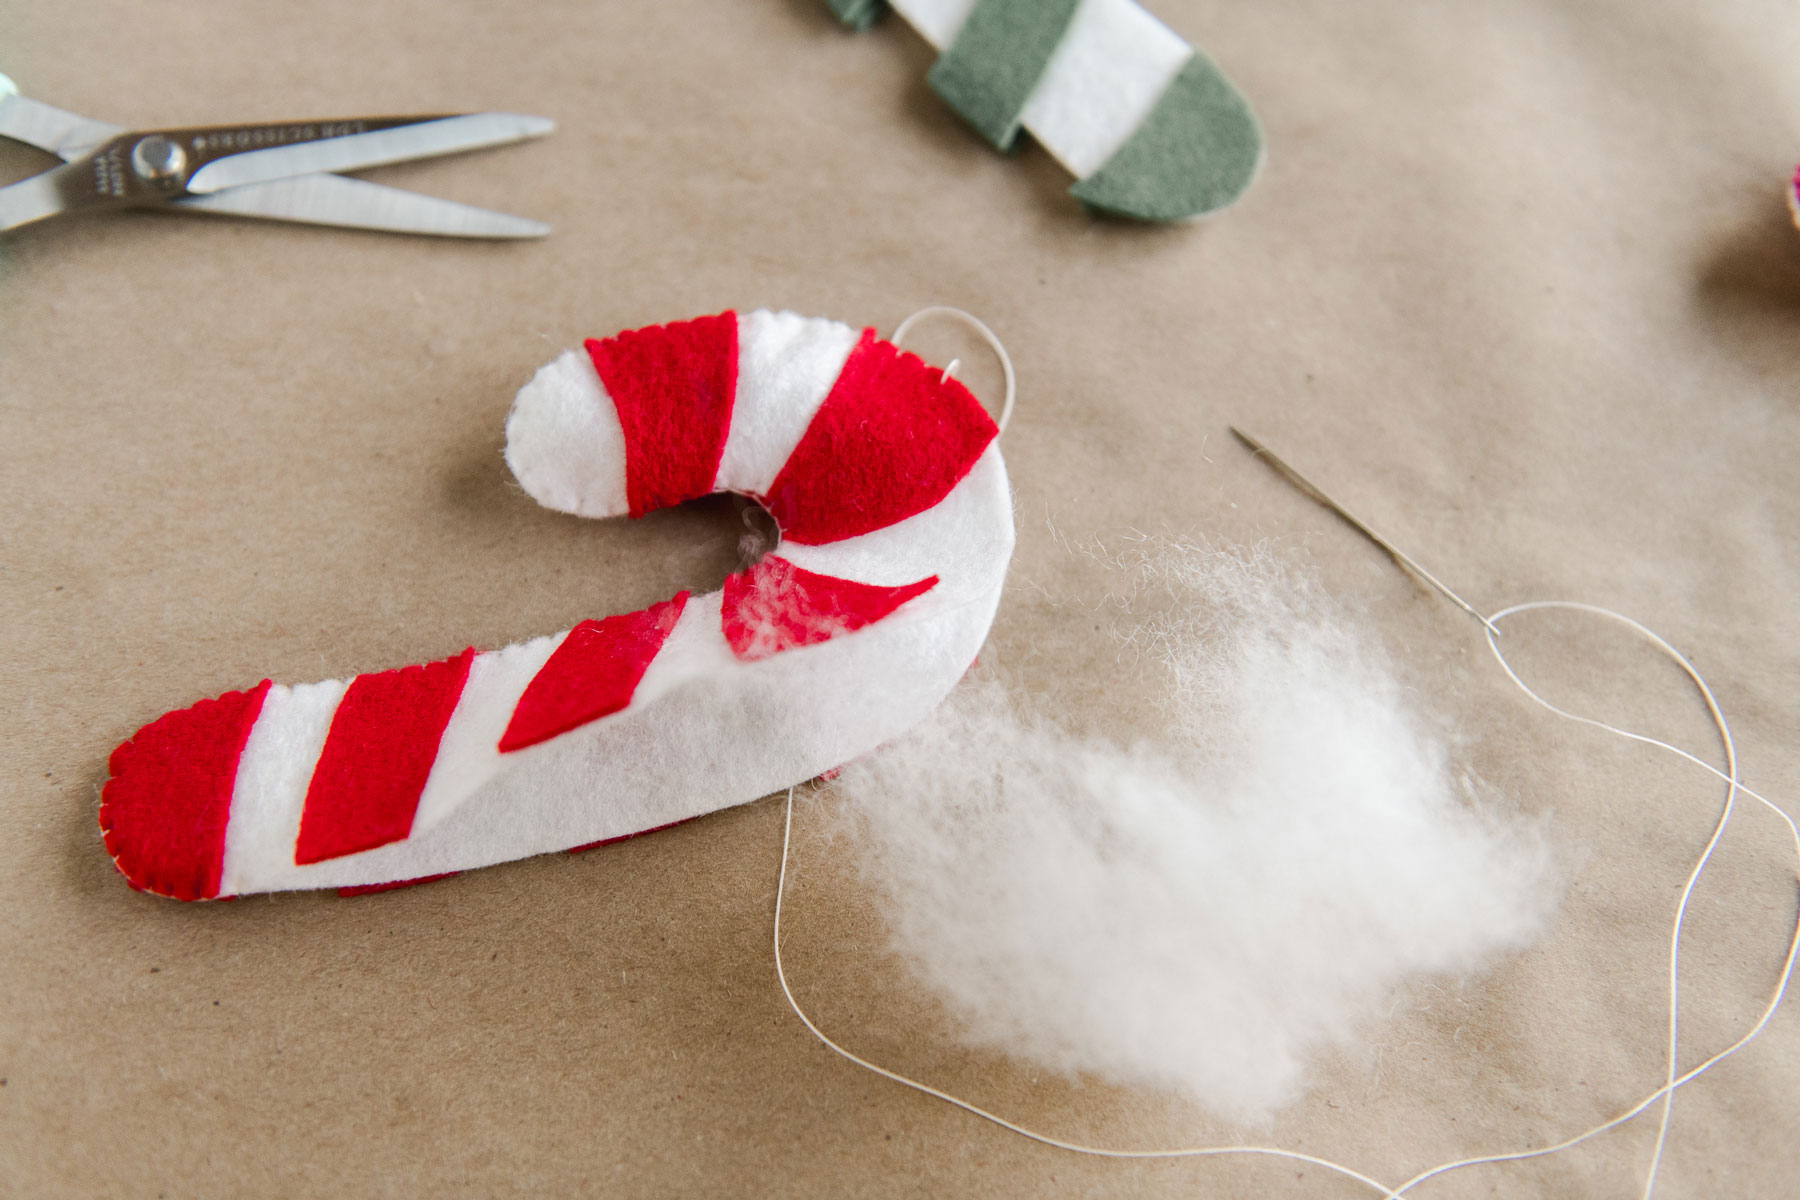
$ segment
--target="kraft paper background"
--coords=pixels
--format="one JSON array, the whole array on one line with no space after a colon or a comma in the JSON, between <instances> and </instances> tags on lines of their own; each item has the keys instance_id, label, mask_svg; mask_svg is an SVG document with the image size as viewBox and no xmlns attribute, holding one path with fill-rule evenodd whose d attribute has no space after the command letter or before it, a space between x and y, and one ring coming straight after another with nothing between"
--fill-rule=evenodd
<instances>
[{"instance_id":1,"label":"kraft paper background","mask_svg":"<svg viewBox=\"0 0 1800 1200\"><path fill-rule=\"evenodd\" d=\"M990 647L1081 722L1104 714L1107 655L1044 650L1082 644L1080 586L1056 540L1148 529L1279 544L1360 609L1465 760L1514 807L1547 820L1568 878L1557 925L1539 946L1477 979L1418 981L1267 1130L1233 1130L1181 1105L966 1053L900 966L817 806L801 807L787 959L797 995L848 1045L1051 1133L1119 1146L1246 1139L1338 1158L1392 1182L1445 1158L1551 1142L1622 1109L1661 1081L1668 918L1725 790L1694 767L1545 717L1503 680L1473 624L1234 444L1228 423L1255 431L1485 609L1539 597L1587 600L1634 614L1693 656L1734 720L1746 781L1794 806L1800 794L1800 245L1780 190L1800 152L1800 11L1772 0L1473 3L1156 0L1155 12L1219 61L1259 108L1269 165L1240 206L1204 225L1149 229L1088 217L1041 150L997 157L928 92L926 46L897 20L859 38L840 32L817 0L219 3L3 3L0 64L31 97L130 126L493 108L554 116L547 141L371 173L378 180L551 221L548 241L497 246L144 213L49 223L0 240L0 1186L3 1196L1370 1196L1357 1184L1271 1159L1107 1163L1048 1150L855 1069L819 1047L783 1005L768 949L782 811L774 799L590 854L548 856L372 898L306 894L188 906L131 892L104 855L94 819L109 750L164 710L265 678L302 682L508 643L719 582L733 566L734 516L720 505L604 525L542 512L510 481L499 454L507 404L537 366L587 336L730 308L785 307L884 329L929 302L968 307L1002 335L1020 368L1019 411L1004 444L1016 492L1020 547ZM1793 860L1772 817L1745 806L1695 900L1685 952L1683 1063L1728 1045L1761 1010L1796 917ZM1785 1009L1759 1043L1677 1095L1662 1197L1790 1197L1800 1184L1800 1013ZM1543 619L1513 625L1517 660L1551 696L1718 757L1703 707L1671 666L1599 624ZM1655 1128L1648 1117L1563 1156L1435 1181L1420 1196L1636 1197ZM987 358L942 329L916 342L995 396ZM8 144L0 179L50 165Z\"/></svg>"}]
</instances>

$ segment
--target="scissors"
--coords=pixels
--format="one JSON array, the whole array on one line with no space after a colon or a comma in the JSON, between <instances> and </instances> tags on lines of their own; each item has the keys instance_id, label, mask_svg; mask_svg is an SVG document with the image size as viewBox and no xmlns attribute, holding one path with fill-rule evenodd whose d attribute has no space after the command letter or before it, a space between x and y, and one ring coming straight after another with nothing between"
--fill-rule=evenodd
<instances>
[{"instance_id":1,"label":"scissors","mask_svg":"<svg viewBox=\"0 0 1800 1200\"><path fill-rule=\"evenodd\" d=\"M533 238L550 232L543 223L347 177L333 173L510 143L549 134L555 123L547 118L504 113L368 118L134 131L84 117L23 97L11 80L0 74L0 135L60 156L65 164L0 189L0 232L65 213L124 207L165 207L186 211L439 236L482 238Z\"/></svg>"}]
</instances>

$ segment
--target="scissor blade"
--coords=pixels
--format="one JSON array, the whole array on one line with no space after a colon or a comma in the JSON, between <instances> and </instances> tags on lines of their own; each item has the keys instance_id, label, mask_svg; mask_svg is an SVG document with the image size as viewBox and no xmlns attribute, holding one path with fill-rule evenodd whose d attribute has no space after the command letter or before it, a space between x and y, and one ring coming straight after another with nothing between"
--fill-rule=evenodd
<instances>
[{"instance_id":1,"label":"scissor blade","mask_svg":"<svg viewBox=\"0 0 1800 1200\"><path fill-rule=\"evenodd\" d=\"M452 237L487 238L536 238L550 233L548 224L337 175L314 174L234 187L221 192L176 200L175 207L187 210L345 227Z\"/></svg>"},{"instance_id":2,"label":"scissor blade","mask_svg":"<svg viewBox=\"0 0 1800 1200\"><path fill-rule=\"evenodd\" d=\"M124 127L88 119L17 94L0 96L0 135L23 142L67 159L78 158L99 145L124 132Z\"/></svg>"},{"instance_id":3,"label":"scissor blade","mask_svg":"<svg viewBox=\"0 0 1800 1200\"><path fill-rule=\"evenodd\" d=\"M216 193L225 189L324 172L340 172L514 142L547 134L554 129L554 123L546 118L502 113L484 113L438 119L365 133L250 151L221 158L201 168L187 180L187 190L194 194Z\"/></svg>"},{"instance_id":4,"label":"scissor blade","mask_svg":"<svg viewBox=\"0 0 1800 1200\"><path fill-rule=\"evenodd\" d=\"M0 233L66 211L69 207L67 194L60 185L59 172L69 169L65 167L30 178L0 189Z\"/></svg>"}]
</instances>

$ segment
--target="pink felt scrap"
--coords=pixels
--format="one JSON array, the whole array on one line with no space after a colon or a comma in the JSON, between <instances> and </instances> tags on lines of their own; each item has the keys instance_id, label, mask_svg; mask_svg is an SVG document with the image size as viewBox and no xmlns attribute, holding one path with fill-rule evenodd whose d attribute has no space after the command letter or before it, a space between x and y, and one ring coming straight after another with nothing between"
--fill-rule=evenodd
<instances>
[{"instance_id":1,"label":"pink felt scrap","mask_svg":"<svg viewBox=\"0 0 1800 1200\"><path fill-rule=\"evenodd\" d=\"M881 586L814 573L771 554L749 569L728 577L723 588L722 633L739 660L754 661L794 648L816 644L862 628L889 615L907 601L932 589L939 581L936 575L902 586Z\"/></svg>"}]
</instances>

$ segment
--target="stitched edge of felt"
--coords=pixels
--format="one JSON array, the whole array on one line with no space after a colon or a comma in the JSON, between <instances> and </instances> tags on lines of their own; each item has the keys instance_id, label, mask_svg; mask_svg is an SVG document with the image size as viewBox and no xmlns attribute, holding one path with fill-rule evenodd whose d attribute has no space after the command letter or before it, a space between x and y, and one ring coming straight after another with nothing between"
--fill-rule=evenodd
<instances>
[{"instance_id":1,"label":"stitched edge of felt","mask_svg":"<svg viewBox=\"0 0 1800 1200\"><path fill-rule=\"evenodd\" d=\"M930 86L988 141L1004 152L1012 149L1020 130L1022 112L1074 17L1081 0L979 0L927 76Z\"/></svg>"},{"instance_id":2,"label":"stitched edge of felt","mask_svg":"<svg viewBox=\"0 0 1800 1200\"><path fill-rule=\"evenodd\" d=\"M145 726L113 751L97 819L112 862L134 889L186 901L217 897L223 865L225 836L239 759L272 682L266 679L252 689L228 693L167 714Z\"/></svg>"},{"instance_id":3,"label":"stitched edge of felt","mask_svg":"<svg viewBox=\"0 0 1800 1200\"><path fill-rule=\"evenodd\" d=\"M968 474L997 432L986 412L960 385L944 379L942 371L886 343L879 344L872 331L865 331L857 345L865 350L866 386L859 391L854 387L845 388L842 378L833 381L832 390L843 392L850 402L848 410L834 414L833 420L840 424L852 424L867 439L869 425L879 426L883 415L892 415L896 405L903 410L909 402L908 389L916 389L938 406L936 421L950 427L949 433L975 443L966 461L950 467L943 479L943 494L927 497L915 504L909 501L888 523L914 515L937 504ZM821 603L812 588L804 590L809 603L787 615L797 623L797 628L783 631L780 636L785 640L775 649L784 649L813 644L842 633L846 633L883 618L904 603L939 583L937 575L895 587L878 586L805 571L805 576L841 588L847 588L854 594L847 600L831 599L829 586L826 601ZM343 690L347 699L350 686L370 679L397 676L461 665L456 688L445 688L441 695L442 705L428 704L427 708L441 708L442 721L435 721L436 735L407 740L408 752L423 746L427 780L436 762L444 729L457 709L462 686L467 684L475 651L469 650L452 660L354 678ZM198 886L183 886L178 882L166 890L162 880L151 880L152 886L142 890L161 890L168 894L187 893L180 898L197 898L205 894L216 894L223 864L221 851L208 879L203 878ZM272 685L265 681L255 692L258 702L256 711L245 713L232 748L237 760L241 760L243 751L256 726L262 708L261 699ZM834 480L835 468L827 461L822 471L814 473L810 483L828 499L833 499L838 490ZM449 871L405 880L384 880L374 884L352 885L379 891L457 873ZM219 823L228 830L232 789L235 785L238 762L234 761L232 770L226 776L227 787L223 800L224 819ZM319 763L315 761L307 779L302 782L309 790L296 826L305 824L311 788L317 778ZM362 849L372 849L389 841L377 841L365 847L339 849L332 854L307 861L323 861L325 857L353 854ZM721 355L735 373L738 358L734 339L730 351ZM888 386L892 381L877 367L895 370L903 386L896 388ZM102 832L109 838L109 850L114 823L110 813L102 822ZM710 320L730 320L735 335L736 315L728 312ZM203 708L243 694L233 693L216 701L207 701L194 707ZM402 789L412 794L412 814L416 815L418 799L417 789ZM305 840L304 831L296 827L296 856L299 850L298 843ZM865 444L879 450L883 441L877 436ZM122 764L129 756L120 757L127 748L121 745L114 758ZM910 438L906 428L911 422L902 419L900 433ZM410 825L409 829L390 839L398 841L410 835ZM806 432L817 436L819 432L810 421ZM328 729L324 734L325 743L330 743L334 730ZM334 711L330 723L335 726L341 713ZM122 864L120 868L131 881L134 875ZM729 411L723 423L727 435L729 431ZM723 620L723 611L711 615L713 620ZM789 579L800 569L785 563L790 568ZM941 460L941 455L926 453L928 459ZM714 636L724 640L724 633L721 628ZM856 519L868 521L867 514L861 514ZM728 643L719 647L722 652L730 648ZM953 461L966 456L952 454ZM184 865L182 869L191 872L192 868ZM402 806L394 805L396 814ZM881 523L869 528L882 528ZM326 750L321 746L320 758ZM141 885L133 879L133 887ZM171 718L179 714L164 714Z\"/></svg>"},{"instance_id":4,"label":"stitched edge of felt","mask_svg":"<svg viewBox=\"0 0 1800 1200\"><path fill-rule=\"evenodd\" d=\"M1264 144L1260 125L1248 101L1209 57L1196 50L1137 130L1099 170L1072 186L1070 193L1096 209L1142 220L1169 221L1204 215L1232 204L1250 185L1263 162Z\"/></svg>"}]
</instances>

